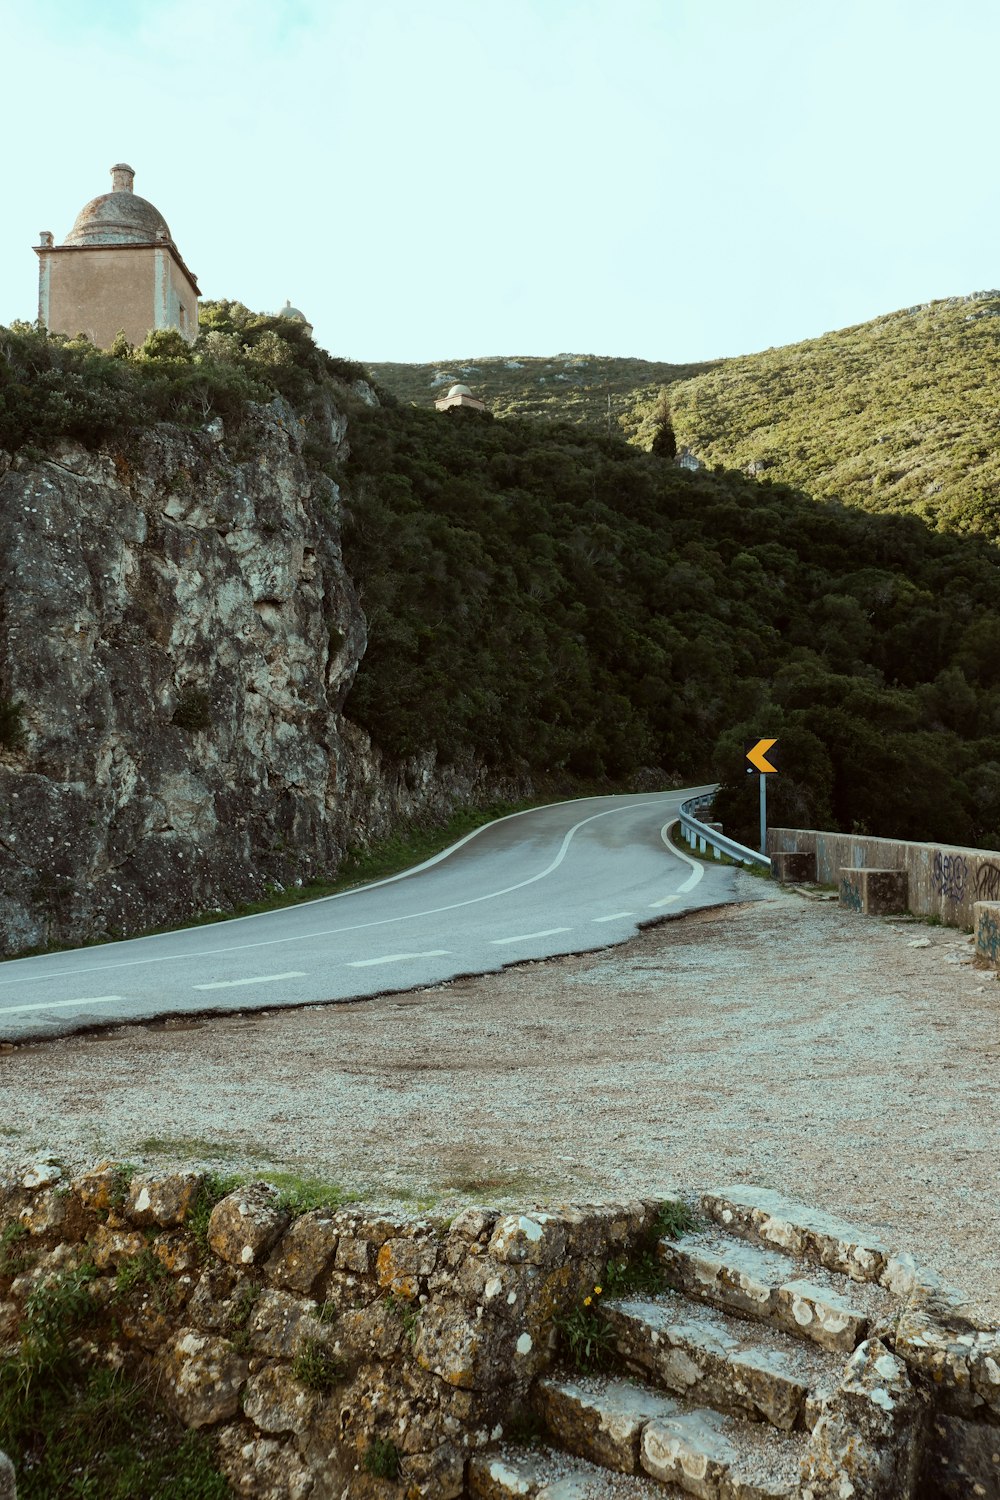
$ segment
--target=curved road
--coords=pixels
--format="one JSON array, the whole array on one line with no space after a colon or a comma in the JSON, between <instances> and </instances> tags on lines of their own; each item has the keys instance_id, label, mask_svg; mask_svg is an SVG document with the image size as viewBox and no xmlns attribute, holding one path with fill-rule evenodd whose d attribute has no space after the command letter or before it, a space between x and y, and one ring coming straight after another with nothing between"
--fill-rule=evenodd
<instances>
[{"instance_id":1,"label":"curved road","mask_svg":"<svg viewBox=\"0 0 1000 1500\"><path fill-rule=\"evenodd\" d=\"M733 870L678 855L666 844L665 829L696 788L664 793L595 797L529 810L489 824L410 872L338 895L220 924L0 963L0 1041L48 1038L89 1027L189 1013L269 1008L348 1000L436 984L458 976L493 972L513 963L605 947L633 936L640 925L662 916L733 899Z\"/></svg>"}]
</instances>

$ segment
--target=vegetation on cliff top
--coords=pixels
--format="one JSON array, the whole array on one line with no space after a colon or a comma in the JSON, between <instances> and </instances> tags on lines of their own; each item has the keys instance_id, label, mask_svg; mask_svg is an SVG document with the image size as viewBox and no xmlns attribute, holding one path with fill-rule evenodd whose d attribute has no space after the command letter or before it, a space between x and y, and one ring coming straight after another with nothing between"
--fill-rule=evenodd
<instances>
[{"instance_id":1,"label":"vegetation on cliff top","mask_svg":"<svg viewBox=\"0 0 1000 1500\"><path fill-rule=\"evenodd\" d=\"M80 389L148 394L130 405L131 422L156 420L156 412L198 420L192 381L216 412L232 397L235 422L251 400L279 392L296 405L310 428L306 456L343 486L342 530L345 559L361 590L371 641L345 709L389 755L402 758L433 746L445 760L470 756L531 775L652 784L664 775L729 780L727 820L751 830L752 810L743 806L741 739L764 733L782 738L785 770L772 789L773 821L983 844L1000 844L1000 625L998 552L981 538L943 536L915 517L860 512L738 473L686 473L664 458L581 426L389 405L371 407L349 390L358 370L317 351L300 325L216 303L194 354L155 338L141 351L110 355L23 329L0 336L2 419L24 442L43 443L58 429L94 442L110 440L99 403L91 431L77 402ZM339 465L328 433L331 402L349 408L351 457Z\"/></svg>"}]
</instances>

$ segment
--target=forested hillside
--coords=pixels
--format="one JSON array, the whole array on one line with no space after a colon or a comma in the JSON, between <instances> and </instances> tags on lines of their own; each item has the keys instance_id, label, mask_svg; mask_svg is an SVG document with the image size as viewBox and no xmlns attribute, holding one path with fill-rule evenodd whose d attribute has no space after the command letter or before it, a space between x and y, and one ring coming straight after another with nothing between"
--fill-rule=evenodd
<instances>
[{"instance_id":1,"label":"forested hillside","mask_svg":"<svg viewBox=\"0 0 1000 1500\"><path fill-rule=\"evenodd\" d=\"M795 345L699 365L675 365L575 356L481 360L458 365L382 365L375 367L382 382L403 401L427 406L453 379L470 382L498 416L529 415L581 423L606 433L610 393L613 429L648 450L666 397L678 445L689 448L706 464L770 475L818 496L833 497L869 510L913 513L938 529L1000 537L1000 292L985 292L914 307Z\"/></svg>"},{"instance_id":2,"label":"forested hillside","mask_svg":"<svg viewBox=\"0 0 1000 1500\"><path fill-rule=\"evenodd\" d=\"M772 790L775 821L992 845L1000 844L1000 556L983 537L942 535L914 516L872 515L737 472L689 474L667 460L581 426L369 402L352 384L358 371L317 351L298 326L218 304L195 353L154 335L144 350L108 355L22 329L0 335L0 443L34 459L60 430L128 455L129 425L168 419L197 428L219 411L234 434L247 403L280 391L299 413L308 463L341 493L325 512L333 544L340 544L367 616L369 643L344 709L393 758L434 745L443 759L473 757L566 787L717 777L742 784L741 740L762 733L782 738L785 770ZM333 399L348 416L349 459L330 437Z\"/></svg>"}]
</instances>

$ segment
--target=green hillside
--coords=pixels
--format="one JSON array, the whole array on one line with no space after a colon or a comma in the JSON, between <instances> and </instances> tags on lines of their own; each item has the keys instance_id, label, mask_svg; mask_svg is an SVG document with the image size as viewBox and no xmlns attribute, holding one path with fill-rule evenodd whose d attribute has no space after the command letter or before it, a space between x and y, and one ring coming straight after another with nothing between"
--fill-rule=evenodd
<instances>
[{"instance_id":1,"label":"green hillside","mask_svg":"<svg viewBox=\"0 0 1000 1500\"><path fill-rule=\"evenodd\" d=\"M563 420L592 425L606 432L609 394L615 429L636 422L633 413L638 399L676 381L685 380L714 368L714 362L687 364L654 363L637 359L565 354L547 358L521 357L472 359L426 364L378 363L368 366L379 383L405 404L429 407L455 383L466 383L485 401L495 416L506 417L516 415Z\"/></svg>"},{"instance_id":2,"label":"green hillside","mask_svg":"<svg viewBox=\"0 0 1000 1500\"><path fill-rule=\"evenodd\" d=\"M835 496L871 511L910 512L937 528L1000 536L1000 292L988 292L905 310L803 343L726 361L712 371L675 386L671 393L676 436L708 463L760 472L799 486L815 496Z\"/></svg>"},{"instance_id":3,"label":"green hillside","mask_svg":"<svg viewBox=\"0 0 1000 1500\"><path fill-rule=\"evenodd\" d=\"M498 416L522 415L573 421L606 432L609 391L614 427L638 446L648 448L654 431L653 412L667 387L677 440L710 467L720 465L787 482L817 497L834 497L875 512L910 512L935 528L1000 537L1000 292L984 292L901 311L799 344L696 366L566 355L548 359L509 358L422 365L383 364L372 367L381 383L405 403L428 405L455 380L469 383Z\"/></svg>"}]
</instances>

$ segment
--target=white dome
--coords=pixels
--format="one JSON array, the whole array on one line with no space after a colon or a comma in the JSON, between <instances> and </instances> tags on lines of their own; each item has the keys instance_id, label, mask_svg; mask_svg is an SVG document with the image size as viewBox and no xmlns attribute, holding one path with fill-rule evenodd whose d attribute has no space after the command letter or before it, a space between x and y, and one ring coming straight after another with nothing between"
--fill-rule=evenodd
<instances>
[{"instance_id":1,"label":"white dome","mask_svg":"<svg viewBox=\"0 0 1000 1500\"><path fill-rule=\"evenodd\" d=\"M449 390L447 394L449 398L460 396L467 396L471 397L473 394L470 388L464 384L455 384Z\"/></svg>"}]
</instances>

